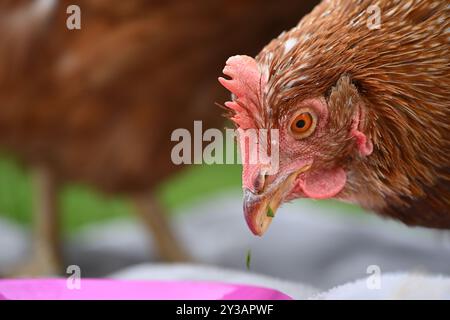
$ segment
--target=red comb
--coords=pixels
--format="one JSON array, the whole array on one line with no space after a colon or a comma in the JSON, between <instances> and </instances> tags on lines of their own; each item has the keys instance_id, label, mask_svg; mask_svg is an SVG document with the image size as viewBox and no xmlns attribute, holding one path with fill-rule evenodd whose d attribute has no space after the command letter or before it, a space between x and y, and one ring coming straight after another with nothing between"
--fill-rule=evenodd
<instances>
[{"instance_id":1,"label":"red comb","mask_svg":"<svg viewBox=\"0 0 450 320\"><path fill-rule=\"evenodd\" d=\"M219 82L232 93L235 97L234 101L225 102L225 106L230 109L235 113L231 119L242 129L256 128L256 125L261 115L260 105L259 101L260 89L265 85L266 81L263 77L256 62L252 57L241 55L230 57L227 61L223 73L232 79L228 80L220 76Z\"/></svg>"}]
</instances>

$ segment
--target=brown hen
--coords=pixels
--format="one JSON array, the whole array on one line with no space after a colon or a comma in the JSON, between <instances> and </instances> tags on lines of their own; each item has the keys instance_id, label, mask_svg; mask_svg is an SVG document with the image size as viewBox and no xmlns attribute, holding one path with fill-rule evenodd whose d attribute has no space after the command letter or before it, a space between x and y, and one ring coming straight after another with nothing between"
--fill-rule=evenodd
<instances>
[{"instance_id":1,"label":"brown hen","mask_svg":"<svg viewBox=\"0 0 450 320\"><path fill-rule=\"evenodd\" d=\"M232 79L220 79L223 85L235 94L235 100L226 104L232 113L232 118L241 129L278 129L279 171L269 175L267 165L244 165L243 184L245 190L244 209L248 224L254 233L260 235L267 229L275 211L282 202L302 197L317 199L332 198L354 203L385 216L400 220L409 225L450 229L450 9L448 1L399 1L394 0L368 1L327 0L321 3L295 27L268 44L256 58L237 56L230 58L223 72Z\"/></svg>"},{"instance_id":2,"label":"brown hen","mask_svg":"<svg viewBox=\"0 0 450 320\"><path fill-rule=\"evenodd\" d=\"M226 56L243 51L253 55L266 42L312 7L315 1L221 1L194 0L150 1L139 0L115 1L84 1L24 0L20 1L1 1L0 6L0 142L2 149L14 152L26 163L36 168L36 180L40 187L37 208L37 239L35 245L38 274L53 271L59 262L57 212L55 197L58 185L67 181L87 183L107 193L125 193L137 199L139 212L154 234L163 257L170 260L184 260L186 256L170 230L166 221L151 196L152 191L158 183L180 168L172 163L170 135L175 128L192 128L193 120L203 120L203 128L222 126L220 111L213 107L213 103L224 98L224 93L214 81ZM75 3L81 8L81 30L66 29L67 7Z\"/></svg>"}]
</instances>

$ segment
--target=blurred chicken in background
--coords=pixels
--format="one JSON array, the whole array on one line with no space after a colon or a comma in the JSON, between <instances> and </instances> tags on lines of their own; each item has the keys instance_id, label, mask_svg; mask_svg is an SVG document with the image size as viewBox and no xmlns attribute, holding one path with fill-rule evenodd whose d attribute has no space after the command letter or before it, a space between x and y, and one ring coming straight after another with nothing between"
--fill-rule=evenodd
<instances>
[{"instance_id":1,"label":"blurred chicken in background","mask_svg":"<svg viewBox=\"0 0 450 320\"><path fill-rule=\"evenodd\" d=\"M161 258L170 261L182 261L190 258L171 230L164 211L151 193L156 185L180 168L172 163L170 156L173 144L170 140L171 132L177 128L192 128L193 120L203 120L203 128L223 127L223 119L213 102L225 100L227 94L216 82L225 58L238 52L253 55L259 51L265 43L283 30L296 23L300 17L311 9L319 1L219 1L197 0L192 1L100 0L78 1L32 0L9 1L1 0L0 5L0 148L15 154L33 170L36 187L34 257L17 273L28 275L41 275L58 273L62 266L60 249L57 195L59 186L67 182L81 182L95 187L106 194L127 194L135 200L137 212L153 235ZM66 26L67 6L77 4L81 10L81 30L69 30Z\"/></svg>"}]
</instances>

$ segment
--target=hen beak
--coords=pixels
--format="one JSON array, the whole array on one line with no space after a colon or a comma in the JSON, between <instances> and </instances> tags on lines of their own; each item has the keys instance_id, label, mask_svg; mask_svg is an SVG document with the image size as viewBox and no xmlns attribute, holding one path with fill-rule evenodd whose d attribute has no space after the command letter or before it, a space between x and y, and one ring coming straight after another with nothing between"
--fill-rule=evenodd
<instances>
[{"instance_id":1,"label":"hen beak","mask_svg":"<svg viewBox=\"0 0 450 320\"><path fill-rule=\"evenodd\" d=\"M250 229L255 235L262 236L267 230L279 207L293 188L295 181L299 174L308 170L311 166L307 165L284 178L280 178L275 180L272 185L266 187L264 191L260 194L256 194L248 189L244 189L244 199L243 208L246 221Z\"/></svg>"},{"instance_id":2,"label":"hen beak","mask_svg":"<svg viewBox=\"0 0 450 320\"><path fill-rule=\"evenodd\" d=\"M269 226L272 221L273 217L281 202L281 197L272 197L256 195L248 189L244 189L244 202L243 206L244 214L246 221L252 233L256 235L261 236L265 233Z\"/></svg>"}]
</instances>

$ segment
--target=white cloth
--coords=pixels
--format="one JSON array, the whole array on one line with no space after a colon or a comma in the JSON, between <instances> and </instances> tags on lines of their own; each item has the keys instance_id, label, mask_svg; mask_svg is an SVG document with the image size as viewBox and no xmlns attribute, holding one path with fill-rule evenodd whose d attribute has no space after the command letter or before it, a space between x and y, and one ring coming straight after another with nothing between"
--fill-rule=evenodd
<instances>
[{"instance_id":1,"label":"white cloth","mask_svg":"<svg viewBox=\"0 0 450 320\"><path fill-rule=\"evenodd\" d=\"M294 299L302 300L309 299L331 300L348 299L371 299L380 300L384 299L393 300L416 299L450 299L450 277L412 273L397 273L381 274L379 279L373 279L374 275L370 275L366 278L344 284L327 291L322 292L307 285L295 282L283 280L249 272L245 272L222 268L198 265L182 264L143 264L131 267L111 275L112 278L132 280L183 280L206 281L215 281L239 284L253 285L268 288L275 289L288 295Z\"/></svg>"},{"instance_id":2,"label":"white cloth","mask_svg":"<svg viewBox=\"0 0 450 320\"><path fill-rule=\"evenodd\" d=\"M357 281L348 283L334 288L328 291L312 297L313 299L332 300L357 299L380 300L412 300L416 299L425 300L429 299L438 300L450 300L450 278L436 275L430 275L410 273L393 273L391 274L381 275L380 285L376 289L370 279L361 279Z\"/></svg>"}]
</instances>

